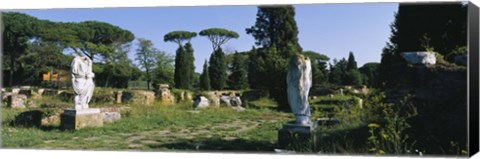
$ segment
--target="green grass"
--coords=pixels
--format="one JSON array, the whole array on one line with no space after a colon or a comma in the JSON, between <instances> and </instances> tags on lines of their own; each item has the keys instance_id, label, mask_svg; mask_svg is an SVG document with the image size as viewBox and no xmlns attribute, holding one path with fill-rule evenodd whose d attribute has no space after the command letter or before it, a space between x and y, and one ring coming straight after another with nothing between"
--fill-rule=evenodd
<instances>
[{"instance_id":1,"label":"green grass","mask_svg":"<svg viewBox=\"0 0 480 159\"><path fill-rule=\"evenodd\" d=\"M183 140L191 142L203 142L221 146L225 150L234 150L251 149L269 151L274 149L272 145L276 140L276 133L282 123L286 122L290 117L284 113L277 112L265 109L248 109L242 112L239 112L227 107L201 109L199 113L195 113L189 112L193 109L190 103L165 106L156 103L149 106L143 105L131 105L131 110L129 114L123 114L121 121L112 124L106 123L102 128L86 128L75 131L65 130L60 130L58 126L44 127L39 128L35 127L27 128L11 126L5 123L12 121L22 110L12 109L2 109L3 130L2 137L3 146L7 148L26 148L71 149L87 149L114 150L131 149L128 144L140 144L138 139L128 143L124 140L132 136L142 136L151 137L150 140L160 142L156 145L143 144L145 146L133 149L146 150L168 150L179 149L170 142L160 135L154 135L160 131L167 131L175 135L185 129L189 130L192 132L206 130L213 136L210 138L204 138L197 136L191 141L186 139L181 136L176 136L178 141ZM235 132L236 128L215 128L215 126L228 125L238 120L256 122L261 121L266 119L257 118L260 116L271 116L278 117L281 119L266 123L259 124L259 127L252 130L248 129L241 132ZM238 146L231 141L226 142L220 137L233 137L240 142ZM215 147L199 147L203 150L215 150ZM87 139L96 137L100 138L93 141ZM240 147L233 147L235 145ZM126 134L127 136L121 137Z\"/></svg>"},{"instance_id":2,"label":"green grass","mask_svg":"<svg viewBox=\"0 0 480 159\"><path fill-rule=\"evenodd\" d=\"M265 108L272 109L277 107L277 103L273 100L269 98L263 97L259 99L254 101L248 102L248 107L255 108Z\"/></svg>"},{"instance_id":3,"label":"green grass","mask_svg":"<svg viewBox=\"0 0 480 159\"><path fill-rule=\"evenodd\" d=\"M159 103L154 103L150 105L129 104L130 111L123 113L121 121L113 123L106 123L100 128L86 128L75 131L59 129L58 125L43 127L32 127L28 128L11 126L8 122L13 121L16 115L27 110L11 109L2 109L3 131L1 135L3 147L10 148L64 149L118 150L170 151L215 151L219 150L228 151L234 151L271 152L278 147L277 142L277 135L283 124L293 120L294 116L290 113L280 112L275 109L276 103L272 100L264 97L258 100L249 102L249 109L239 112L228 107L210 108L201 109L197 112L193 112L193 107L191 103L184 103L169 105L163 105ZM375 119L368 115L368 110L352 107L348 109L343 109L339 105L322 103L334 101L349 101L353 96L337 96L333 97L321 96L309 102L325 107L331 107L332 112L317 110L312 111L312 119L329 116L339 119L342 123L332 126L320 126L321 138L321 143L316 150L307 147L298 150L309 153L338 153L347 154L367 153L368 124ZM62 101L49 100L45 99L43 102L62 103ZM96 107L103 104L91 104Z\"/></svg>"}]
</instances>

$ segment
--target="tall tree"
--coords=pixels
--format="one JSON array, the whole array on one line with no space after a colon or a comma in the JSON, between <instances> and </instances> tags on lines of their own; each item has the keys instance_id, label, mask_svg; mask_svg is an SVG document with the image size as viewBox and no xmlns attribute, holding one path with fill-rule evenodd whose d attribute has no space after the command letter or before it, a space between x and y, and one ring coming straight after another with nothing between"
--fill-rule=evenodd
<instances>
[{"instance_id":1,"label":"tall tree","mask_svg":"<svg viewBox=\"0 0 480 159\"><path fill-rule=\"evenodd\" d=\"M435 51L445 56L457 47L466 46L467 41L467 6L459 2L454 2L452 3L447 3L423 5L411 5L403 4L399 5L398 14L395 20L396 28L399 36L397 44L398 46L399 52L412 51L424 51L425 40L426 40L424 36L427 36L429 47L433 48Z\"/></svg>"},{"instance_id":2,"label":"tall tree","mask_svg":"<svg viewBox=\"0 0 480 159\"><path fill-rule=\"evenodd\" d=\"M298 42L298 29L294 18L295 14L294 6L262 6L258 8L257 17L255 25L251 27L246 29L247 34L251 34L255 38L256 42L254 43L258 46L261 46L265 48L272 47L276 47L277 51L285 58L289 58L292 54L300 53L302 50Z\"/></svg>"},{"instance_id":3,"label":"tall tree","mask_svg":"<svg viewBox=\"0 0 480 159\"><path fill-rule=\"evenodd\" d=\"M329 80L330 83L340 85L346 84L348 83L345 77L345 75L347 71L347 67L348 63L346 59L345 61L345 58L340 59L342 60L338 60L334 59L333 61L333 65L330 65L330 69Z\"/></svg>"},{"instance_id":4,"label":"tall tree","mask_svg":"<svg viewBox=\"0 0 480 159\"><path fill-rule=\"evenodd\" d=\"M130 51L131 44L129 43L121 44L123 43L116 43L111 46L112 53L106 54L102 62L96 63L96 65L101 64L102 68L96 71L96 78L95 82L99 85L103 85L105 87L109 87L124 88L128 87L128 81L131 77L133 72L136 67L130 59L128 58L128 54Z\"/></svg>"},{"instance_id":5,"label":"tall tree","mask_svg":"<svg viewBox=\"0 0 480 159\"><path fill-rule=\"evenodd\" d=\"M194 52L193 48L190 42L191 39L197 36L197 33L193 32L185 31L179 30L181 31L174 31L167 33L164 37L164 42L173 42L178 44L178 48L176 52L175 60L174 79L175 87L183 89L190 89L193 84L194 80L195 73L194 58L193 52ZM187 44L182 44L185 43Z\"/></svg>"},{"instance_id":6,"label":"tall tree","mask_svg":"<svg viewBox=\"0 0 480 159\"><path fill-rule=\"evenodd\" d=\"M148 90L150 90L150 83L152 78L151 73L156 63L156 59L158 52L158 50L154 48L153 43L149 40L141 38L139 38L138 41L138 47L136 53L136 58L134 58L138 61L141 68L145 69L146 73L147 87Z\"/></svg>"},{"instance_id":7,"label":"tall tree","mask_svg":"<svg viewBox=\"0 0 480 159\"><path fill-rule=\"evenodd\" d=\"M273 97L278 104L280 109L289 111L289 108L287 98L286 79L288 63L289 59L292 55L301 53L302 49L298 42L298 29L294 18L295 14L294 8L291 6L263 6L258 8L257 16L255 24L251 27L246 29L247 34L251 34L255 39L255 45L263 47L256 50L250 59L252 60L249 65L250 69L249 76L252 75L252 78L258 78L259 84L251 85L259 89L267 90L270 96Z\"/></svg>"},{"instance_id":8,"label":"tall tree","mask_svg":"<svg viewBox=\"0 0 480 159\"><path fill-rule=\"evenodd\" d=\"M324 84L328 82L328 74L327 65L326 65L329 59L329 57L325 55L312 51L305 51L301 53L309 57L311 61L312 73L312 83L314 87L317 87Z\"/></svg>"},{"instance_id":9,"label":"tall tree","mask_svg":"<svg viewBox=\"0 0 480 159\"><path fill-rule=\"evenodd\" d=\"M185 74L188 80L186 83L188 84L188 87L186 88L191 88L195 82L195 67L194 62L195 60L194 55L194 51L192 46L190 42L189 42L184 45L185 50L185 54L184 65L186 67L185 70Z\"/></svg>"},{"instance_id":10,"label":"tall tree","mask_svg":"<svg viewBox=\"0 0 480 159\"><path fill-rule=\"evenodd\" d=\"M355 60L355 56L354 58L353 51L352 53L350 50L349 55L347 62L348 63L347 66L347 70L356 70L357 68L357 62Z\"/></svg>"},{"instance_id":11,"label":"tall tree","mask_svg":"<svg viewBox=\"0 0 480 159\"><path fill-rule=\"evenodd\" d=\"M391 25L391 35L386 45L383 49L381 63L379 69L379 79L380 83L387 84L396 80L399 74L397 70L405 64L405 60L400 55L401 52L414 51L422 51L427 50L426 46L431 49L447 57L455 53L458 49L466 46L467 27L467 6L459 2L446 3L423 5L400 4L397 12L395 15L395 19ZM452 60L451 57L446 60Z\"/></svg>"},{"instance_id":12,"label":"tall tree","mask_svg":"<svg viewBox=\"0 0 480 159\"><path fill-rule=\"evenodd\" d=\"M206 59L205 62L203 66L203 72L200 77L200 89L203 90L209 90L211 89L210 82L208 66L208 62Z\"/></svg>"},{"instance_id":13,"label":"tall tree","mask_svg":"<svg viewBox=\"0 0 480 159\"><path fill-rule=\"evenodd\" d=\"M225 59L225 55L220 47L216 49L216 51L210 56L209 65L209 72L210 80L211 84L210 84L212 89L219 90L226 88L227 72L227 64Z\"/></svg>"},{"instance_id":14,"label":"tall tree","mask_svg":"<svg viewBox=\"0 0 480 159\"><path fill-rule=\"evenodd\" d=\"M156 67L154 70L154 77L153 82L156 84L166 84L173 85L174 83L174 60L175 60L173 56L165 52L160 51L157 55L156 58Z\"/></svg>"},{"instance_id":15,"label":"tall tree","mask_svg":"<svg viewBox=\"0 0 480 159\"><path fill-rule=\"evenodd\" d=\"M202 36L205 36L211 41L214 52L210 57L209 72L210 79L212 89L221 90L226 88L227 74L227 64L224 52L222 50L221 45L224 44L233 38L239 38L238 33L226 29L220 28L210 28L202 30L199 34Z\"/></svg>"},{"instance_id":16,"label":"tall tree","mask_svg":"<svg viewBox=\"0 0 480 159\"><path fill-rule=\"evenodd\" d=\"M104 64L106 73L118 73L114 67L117 63L111 61L123 54L117 49L128 45L135 38L131 32L105 22L92 21L88 21L77 23L72 22L68 23L57 22L53 22L46 20L40 20L22 13L17 13L9 12L3 14L5 25L4 40L5 52L4 56L10 60L4 63L4 68L10 70L9 85L22 83L29 84L35 84L22 77L28 71L27 69L32 68L32 58L38 55L37 62L44 63L48 63L48 61L38 61L47 58L54 63L57 59L52 59L50 55L59 53L55 58L60 58L62 62L56 62L57 68L50 67L51 71L56 68L67 69L69 68L62 68L65 63L70 63L69 56L63 56L62 53L73 50L78 54L82 54L96 60L93 62ZM23 57L31 45L32 47L27 57ZM115 74L111 74L105 77L110 77ZM14 77L19 80L13 80Z\"/></svg>"},{"instance_id":17,"label":"tall tree","mask_svg":"<svg viewBox=\"0 0 480 159\"><path fill-rule=\"evenodd\" d=\"M26 53L18 59L17 65L21 66L21 70L22 74L16 77L21 77L22 80L18 80L19 84L37 85L41 84L42 79L40 75L43 73L48 72L52 74L56 72L60 69L66 69L70 66L69 62L72 60L66 55L62 54L62 50L54 44L47 41L37 40L31 43L30 43ZM51 75L48 81L49 86L58 87L59 85L58 79L53 79Z\"/></svg>"},{"instance_id":18,"label":"tall tree","mask_svg":"<svg viewBox=\"0 0 480 159\"><path fill-rule=\"evenodd\" d=\"M361 67L359 69L360 72L365 75L364 82L370 87L374 86L378 86L378 78L377 80L378 74L378 69L380 64L378 63L370 62L372 63L367 63L365 64Z\"/></svg>"},{"instance_id":19,"label":"tall tree","mask_svg":"<svg viewBox=\"0 0 480 159\"><path fill-rule=\"evenodd\" d=\"M363 75L356 69L351 69L353 70L348 70L344 73L343 82L344 85L349 85L358 86L362 85L363 81Z\"/></svg>"},{"instance_id":20,"label":"tall tree","mask_svg":"<svg viewBox=\"0 0 480 159\"><path fill-rule=\"evenodd\" d=\"M179 47L176 51L175 61L174 78L175 87L178 88L183 89L187 89L189 88L188 77L188 72L186 71L187 67L184 63L186 56L185 50L183 46L179 46Z\"/></svg>"},{"instance_id":21,"label":"tall tree","mask_svg":"<svg viewBox=\"0 0 480 159\"><path fill-rule=\"evenodd\" d=\"M220 48L220 47L231 39L234 38L236 39L240 36L236 32L228 30L221 28L208 28L210 29L205 29L200 32L199 34L202 36L206 36L212 43L212 47L214 51L215 51Z\"/></svg>"},{"instance_id":22,"label":"tall tree","mask_svg":"<svg viewBox=\"0 0 480 159\"><path fill-rule=\"evenodd\" d=\"M3 45L5 53L4 56L10 60L6 61L3 68L9 70L9 86L12 86L14 81L14 74L18 68L16 64L19 63L19 57L25 54L28 47L28 41L36 35L39 29L38 27L40 22L37 18L22 13L6 12L2 13L3 19Z\"/></svg>"},{"instance_id":23,"label":"tall tree","mask_svg":"<svg viewBox=\"0 0 480 159\"><path fill-rule=\"evenodd\" d=\"M230 74L228 82L229 83L229 87L233 89L246 89L248 86L247 68L246 64L246 60L240 53L236 52L233 56L233 60L230 69L231 74Z\"/></svg>"},{"instance_id":24,"label":"tall tree","mask_svg":"<svg viewBox=\"0 0 480 159\"><path fill-rule=\"evenodd\" d=\"M109 56L106 54L112 53L110 50L112 45L116 43L125 43L133 41L135 37L130 31L121 28L108 23L96 21L85 21L79 23L67 25L66 26L72 27L76 34L77 40L70 44L69 44L71 49L78 53L81 53L93 60L98 60L100 59L95 59L95 55L99 55L103 57Z\"/></svg>"}]
</instances>

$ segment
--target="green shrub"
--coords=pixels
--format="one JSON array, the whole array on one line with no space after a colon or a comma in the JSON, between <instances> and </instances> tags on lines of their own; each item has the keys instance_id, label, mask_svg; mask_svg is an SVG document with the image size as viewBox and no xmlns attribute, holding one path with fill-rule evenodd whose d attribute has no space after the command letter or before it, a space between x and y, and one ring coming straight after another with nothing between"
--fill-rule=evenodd
<instances>
[{"instance_id":1,"label":"green shrub","mask_svg":"<svg viewBox=\"0 0 480 159\"><path fill-rule=\"evenodd\" d=\"M410 100L409 96L406 96L401 102L398 106L391 104L382 104L378 105L382 112L381 117L382 120L379 121L384 124L372 123L368 124L370 136L368 138L369 152L377 154L396 154L394 155L412 153L413 149L412 148L416 141L411 141L408 135L405 131L412 126L406 120L417 115L416 108L412 104Z\"/></svg>"}]
</instances>

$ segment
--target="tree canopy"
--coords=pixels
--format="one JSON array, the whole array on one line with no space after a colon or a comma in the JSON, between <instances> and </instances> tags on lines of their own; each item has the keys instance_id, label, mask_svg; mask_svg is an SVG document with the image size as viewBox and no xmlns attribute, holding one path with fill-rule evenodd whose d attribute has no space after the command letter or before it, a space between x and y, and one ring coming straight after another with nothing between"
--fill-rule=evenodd
<instances>
[{"instance_id":1,"label":"tree canopy","mask_svg":"<svg viewBox=\"0 0 480 159\"><path fill-rule=\"evenodd\" d=\"M25 54L28 47L28 40L36 36L38 36L38 32L41 21L34 17L21 13L10 12L2 13L3 19L3 45L5 53L4 56L10 60L5 60L3 67L8 68L9 72L9 86L12 86L14 81L13 79L14 74L18 68L16 64L19 63L19 57Z\"/></svg>"},{"instance_id":2,"label":"tree canopy","mask_svg":"<svg viewBox=\"0 0 480 159\"><path fill-rule=\"evenodd\" d=\"M221 47L221 45L222 45L229 41L230 39L235 38L235 39L239 37L238 33L226 29L220 28L211 28L207 29L201 30L199 34L202 36L206 36L212 43L212 46L214 51Z\"/></svg>"},{"instance_id":3,"label":"tree canopy","mask_svg":"<svg viewBox=\"0 0 480 159\"><path fill-rule=\"evenodd\" d=\"M173 42L178 44L179 45L183 45L183 41L184 42L190 43L190 40L198 35L197 34L196 32L192 32L180 30L178 31L173 31L168 33L164 35L164 41L167 42Z\"/></svg>"},{"instance_id":4,"label":"tree canopy","mask_svg":"<svg viewBox=\"0 0 480 159\"><path fill-rule=\"evenodd\" d=\"M147 89L150 89L150 82L152 78L151 73L153 68L156 63L156 59L158 55L156 55L160 52L155 48L153 47L153 43L149 40L141 38L139 38L138 41L138 47L136 51L136 57L135 59L139 62L139 66L144 69L145 69L146 73L147 87Z\"/></svg>"},{"instance_id":5,"label":"tree canopy","mask_svg":"<svg viewBox=\"0 0 480 159\"><path fill-rule=\"evenodd\" d=\"M302 48L300 46L298 42L298 29L294 18L295 14L294 6L286 5L288 6L262 6L258 7L257 18L254 26L246 29L246 34L251 34L256 40L255 44L258 46L267 47L277 47L278 52L285 58L289 58L291 55L302 52Z\"/></svg>"},{"instance_id":6,"label":"tree canopy","mask_svg":"<svg viewBox=\"0 0 480 159\"><path fill-rule=\"evenodd\" d=\"M112 25L108 23L96 21L84 21L72 26L77 34L76 35L78 38L70 47L78 53L82 53L86 56L93 60L95 59L95 55L98 54L104 57L111 53L110 46L115 43L127 43L133 41L135 37L130 31L122 29L117 26Z\"/></svg>"}]
</instances>

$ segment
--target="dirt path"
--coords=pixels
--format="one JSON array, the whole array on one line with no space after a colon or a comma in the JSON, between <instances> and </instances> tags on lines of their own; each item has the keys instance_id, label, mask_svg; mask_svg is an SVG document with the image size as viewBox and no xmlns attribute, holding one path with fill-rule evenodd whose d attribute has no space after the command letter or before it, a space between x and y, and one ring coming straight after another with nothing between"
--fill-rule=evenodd
<instances>
[{"instance_id":1,"label":"dirt path","mask_svg":"<svg viewBox=\"0 0 480 159\"><path fill-rule=\"evenodd\" d=\"M135 133L119 133L114 136L109 136L83 137L75 137L68 141L70 145L76 145L75 142L95 142L99 143L101 147L109 148L109 146L114 144L119 145L125 149L145 150L154 149L184 149L199 148L207 146L201 141L197 141L200 139L216 138L222 140L218 142L227 141L239 140L239 138L236 134L254 130L260 125L278 122L278 119L272 118L266 118L261 117L249 120L239 119L232 122L216 124L201 125L193 127L175 127L146 131ZM64 142L66 141L50 140L46 140L43 145L46 147L57 147L60 142Z\"/></svg>"}]
</instances>

